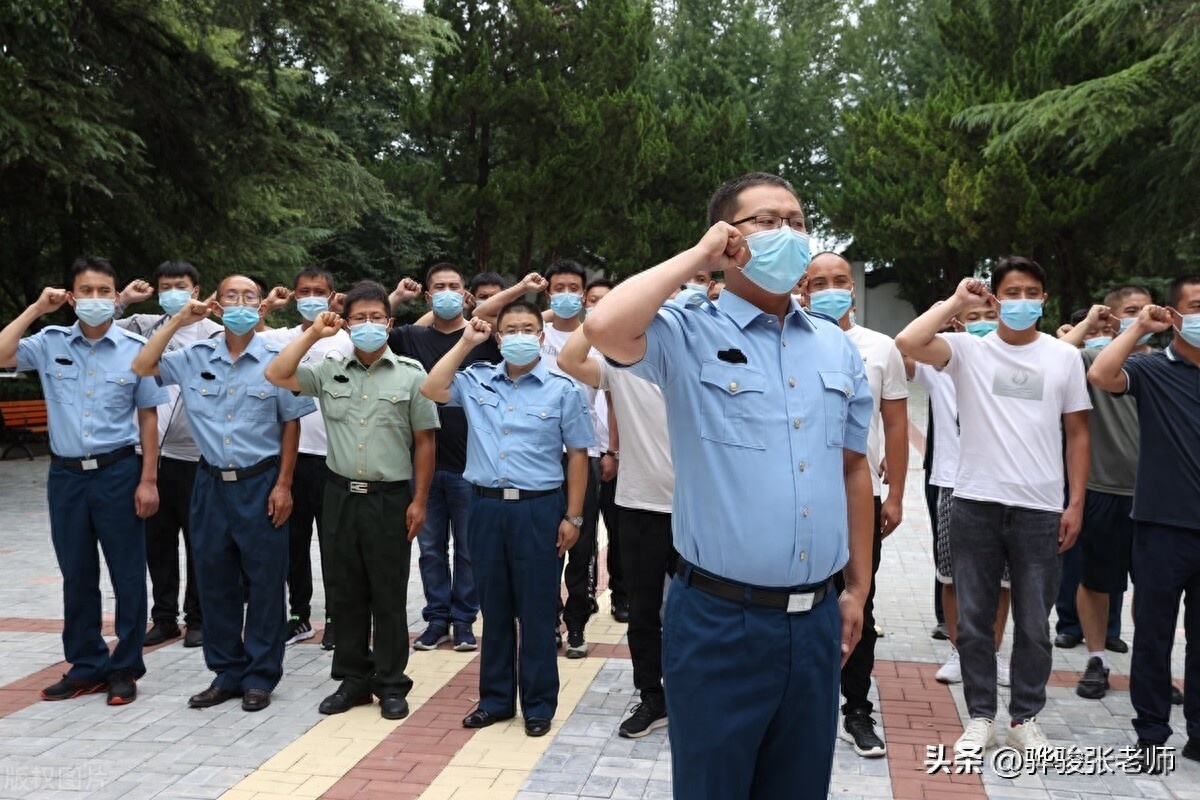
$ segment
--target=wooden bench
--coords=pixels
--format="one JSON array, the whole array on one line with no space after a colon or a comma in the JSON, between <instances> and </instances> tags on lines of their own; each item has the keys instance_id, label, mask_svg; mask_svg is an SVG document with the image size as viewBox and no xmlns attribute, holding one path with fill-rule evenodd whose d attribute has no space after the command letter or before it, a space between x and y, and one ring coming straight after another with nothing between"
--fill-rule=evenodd
<instances>
[{"instance_id":1,"label":"wooden bench","mask_svg":"<svg viewBox=\"0 0 1200 800\"><path fill-rule=\"evenodd\" d=\"M46 405L44 399L33 400L0 400L0 432L9 443L0 456L0 460L6 460L10 452L16 449L24 450L29 460L33 460L34 456L28 445L29 442L37 441L48 433L48 418Z\"/></svg>"}]
</instances>

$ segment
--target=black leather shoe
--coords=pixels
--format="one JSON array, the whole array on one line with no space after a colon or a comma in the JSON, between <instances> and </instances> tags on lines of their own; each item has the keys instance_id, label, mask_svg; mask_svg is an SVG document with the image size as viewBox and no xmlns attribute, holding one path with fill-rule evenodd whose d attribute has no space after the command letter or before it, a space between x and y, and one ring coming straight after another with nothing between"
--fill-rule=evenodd
<instances>
[{"instance_id":1,"label":"black leather shoe","mask_svg":"<svg viewBox=\"0 0 1200 800\"><path fill-rule=\"evenodd\" d=\"M250 689L245 691L242 702L242 709L248 712L254 712L262 710L266 708L270 705L270 692L264 689Z\"/></svg>"},{"instance_id":2,"label":"black leather shoe","mask_svg":"<svg viewBox=\"0 0 1200 800\"><path fill-rule=\"evenodd\" d=\"M1054 644L1056 648L1069 649L1076 647L1081 642L1081 638L1068 633L1060 633L1055 637Z\"/></svg>"},{"instance_id":3,"label":"black leather shoe","mask_svg":"<svg viewBox=\"0 0 1200 800\"><path fill-rule=\"evenodd\" d=\"M194 708L206 708L216 706L241 695L240 691L227 690L216 686L212 686L202 692L191 697L188 702L189 707Z\"/></svg>"},{"instance_id":4,"label":"black leather shoe","mask_svg":"<svg viewBox=\"0 0 1200 800\"><path fill-rule=\"evenodd\" d=\"M389 693L380 698L380 706L382 718L390 720L398 720L407 717L409 713L409 707L405 698L399 694Z\"/></svg>"},{"instance_id":5,"label":"black leather shoe","mask_svg":"<svg viewBox=\"0 0 1200 800\"><path fill-rule=\"evenodd\" d=\"M173 623L155 621L149 630L145 633L144 644L145 647L153 646L161 644L170 639L176 638L180 636L181 632L177 624Z\"/></svg>"},{"instance_id":6,"label":"black leather shoe","mask_svg":"<svg viewBox=\"0 0 1200 800\"><path fill-rule=\"evenodd\" d=\"M487 727L498 722L506 721L512 719L515 714L501 715L495 715L483 709L477 709L463 719L462 725L466 728L478 729Z\"/></svg>"},{"instance_id":7,"label":"black leather shoe","mask_svg":"<svg viewBox=\"0 0 1200 800\"><path fill-rule=\"evenodd\" d=\"M1171 689L1171 705L1183 705L1184 701L1184 696L1182 691L1176 686L1172 684Z\"/></svg>"},{"instance_id":8,"label":"black leather shoe","mask_svg":"<svg viewBox=\"0 0 1200 800\"><path fill-rule=\"evenodd\" d=\"M534 737L538 737L546 735L549 731L551 727L551 720L540 718L530 718L525 720L525 731L527 736Z\"/></svg>"},{"instance_id":9,"label":"black leather shoe","mask_svg":"<svg viewBox=\"0 0 1200 800\"><path fill-rule=\"evenodd\" d=\"M1118 653L1127 653L1129 649L1128 644L1123 640L1118 637L1108 637L1105 642L1105 649Z\"/></svg>"},{"instance_id":10,"label":"black leather shoe","mask_svg":"<svg viewBox=\"0 0 1200 800\"><path fill-rule=\"evenodd\" d=\"M189 648L199 647L203 645L203 637L202 628L189 626L184 637L183 646Z\"/></svg>"},{"instance_id":11,"label":"black leather shoe","mask_svg":"<svg viewBox=\"0 0 1200 800\"><path fill-rule=\"evenodd\" d=\"M356 706L372 704L373 700L371 695L352 696L348 693L340 689L324 699L319 706L318 713L330 715L343 713Z\"/></svg>"}]
</instances>

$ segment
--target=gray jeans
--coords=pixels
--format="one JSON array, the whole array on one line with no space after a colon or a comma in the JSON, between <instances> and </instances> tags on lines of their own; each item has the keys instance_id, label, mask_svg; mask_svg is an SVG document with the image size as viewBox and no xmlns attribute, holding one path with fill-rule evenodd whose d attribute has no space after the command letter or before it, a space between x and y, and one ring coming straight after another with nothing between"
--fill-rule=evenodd
<instances>
[{"instance_id":1,"label":"gray jeans","mask_svg":"<svg viewBox=\"0 0 1200 800\"><path fill-rule=\"evenodd\" d=\"M1057 534L1062 513L1030 510L955 497L952 515L951 547L958 604L958 647L961 663L965 698L971 718L995 719L997 706L994 628L1001 577L1006 561L1011 571L1012 613L1014 636L1011 664L1011 690L1009 713L1015 723L1035 717L1045 705L1047 684L1053 660L1048 618L1059 588L1061 569Z\"/></svg>"}]
</instances>

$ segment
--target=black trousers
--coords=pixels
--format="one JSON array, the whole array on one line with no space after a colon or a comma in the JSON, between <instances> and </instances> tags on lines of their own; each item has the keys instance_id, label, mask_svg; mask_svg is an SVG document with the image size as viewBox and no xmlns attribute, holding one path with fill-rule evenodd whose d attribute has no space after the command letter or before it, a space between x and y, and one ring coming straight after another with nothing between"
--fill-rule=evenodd
<instances>
[{"instance_id":1,"label":"black trousers","mask_svg":"<svg viewBox=\"0 0 1200 800\"><path fill-rule=\"evenodd\" d=\"M937 506L940 487L930 485L927 472L924 484L925 496L930 522L932 552L936 553L936 547L938 532L938 519ZM941 585L934 576L933 591L935 619L938 624L945 624L945 618L942 600Z\"/></svg>"},{"instance_id":2,"label":"black trousers","mask_svg":"<svg viewBox=\"0 0 1200 800\"><path fill-rule=\"evenodd\" d=\"M563 574L568 596L561 614L568 630L582 630L591 615L596 592L597 530L599 515L599 477L598 458L588 458L588 474L583 513L584 521L578 540L567 552L566 564ZM564 475L566 468L566 459L564 454ZM564 480L564 497L566 493L566 485Z\"/></svg>"},{"instance_id":3,"label":"black trousers","mask_svg":"<svg viewBox=\"0 0 1200 800\"><path fill-rule=\"evenodd\" d=\"M202 626L202 617L193 563L189 511L197 467L197 463L164 457L160 459L157 482L160 504L157 512L145 522L147 565L152 587L153 603L150 616L153 621L171 624L177 623L179 611L180 570L178 552L179 532L182 531L186 557L186 581L183 610L186 627L198 629Z\"/></svg>"},{"instance_id":4,"label":"black trousers","mask_svg":"<svg viewBox=\"0 0 1200 800\"><path fill-rule=\"evenodd\" d=\"M326 539L322 512L324 494L328 473L325 457L300 453L294 470L292 487L293 509L290 519L289 548L289 568L287 580L290 614L306 621L310 620L313 591L312 568L310 554L313 525L316 524L325 586L325 602L326 616L331 617L330 609L334 606L331 594L331 568L327 551L331 548Z\"/></svg>"},{"instance_id":5,"label":"black trousers","mask_svg":"<svg viewBox=\"0 0 1200 800\"><path fill-rule=\"evenodd\" d=\"M871 675L875 660L875 648L877 637L873 612L876 589L875 576L880 566L882 538L881 527L881 499L877 495L874 499L874 528L872 552L872 570L870 588L864 607L862 633L860 641L841 670L841 690L845 701L842 707L843 714L859 712L871 714L874 706L868 699ZM839 594L845 587L844 573L840 572L835 575L835 585Z\"/></svg>"},{"instance_id":6,"label":"black trousers","mask_svg":"<svg viewBox=\"0 0 1200 800\"><path fill-rule=\"evenodd\" d=\"M673 546L670 514L617 507L620 518L621 555L630 614L628 629L628 640L633 668L634 684L644 698L649 694L663 695L662 676L662 610L665 580L675 573L678 555Z\"/></svg>"},{"instance_id":7,"label":"black trousers","mask_svg":"<svg viewBox=\"0 0 1200 800\"><path fill-rule=\"evenodd\" d=\"M621 538L619 533L621 516L615 501L616 477L609 481L599 481L599 509L605 525L608 537L608 545L606 563L608 574L608 586L613 605L627 601L627 592L621 555Z\"/></svg>"}]
</instances>

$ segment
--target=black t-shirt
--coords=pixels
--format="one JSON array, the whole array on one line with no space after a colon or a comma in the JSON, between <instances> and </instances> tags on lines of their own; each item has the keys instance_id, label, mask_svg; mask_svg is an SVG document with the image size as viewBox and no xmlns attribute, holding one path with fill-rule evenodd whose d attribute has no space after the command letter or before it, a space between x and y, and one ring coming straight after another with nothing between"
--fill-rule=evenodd
<instances>
[{"instance_id":1,"label":"black t-shirt","mask_svg":"<svg viewBox=\"0 0 1200 800\"><path fill-rule=\"evenodd\" d=\"M430 326L403 325L392 329L388 343L393 353L416 359L428 371L458 343L462 335L462 330L447 333L443 333ZM438 406L441 427L436 434L437 447L436 469L449 471L461 475L465 470L466 462L467 424L465 414L461 408ZM471 350L462 363L462 367L482 361L494 364L503 360L493 337Z\"/></svg>"}]
</instances>

